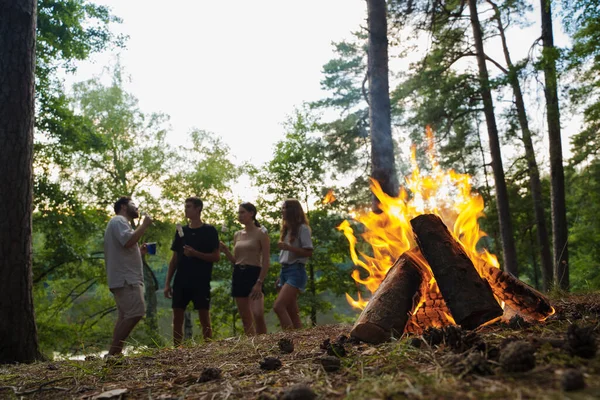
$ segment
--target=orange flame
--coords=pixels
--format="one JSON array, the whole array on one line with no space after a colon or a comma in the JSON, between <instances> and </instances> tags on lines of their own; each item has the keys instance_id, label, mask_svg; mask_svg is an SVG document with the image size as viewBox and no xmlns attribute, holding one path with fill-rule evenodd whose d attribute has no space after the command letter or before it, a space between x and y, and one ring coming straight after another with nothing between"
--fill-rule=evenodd
<instances>
[{"instance_id":1,"label":"orange flame","mask_svg":"<svg viewBox=\"0 0 600 400\"><path fill-rule=\"evenodd\" d=\"M346 220L337 227L343 232L350 244L350 255L353 262L363 270L355 269L351 275L357 283L366 287L371 293L375 292L397 258L409 249L417 247L409 220L425 213L437 214L449 229L456 240L461 244L481 275L486 264L500 267L496 257L485 250L477 250L477 243L486 234L480 230L477 220L483 216L484 201L478 193L472 192L469 175L442 170L438 163L434 148L433 131L427 126L428 155L431 170L429 174L421 174L416 159L416 146L412 147L411 156L412 172L397 197L391 197L383 192L379 183L373 180L370 188L380 203L381 213L367 212L357 212L353 219L363 226L360 235L366 243L359 244L353 230L358 227ZM415 257L419 258L426 274L426 279L431 290L439 290L426 262L417 251ZM347 294L348 302L355 308L364 309L368 301L360 296L355 300ZM446 318L449 323L454 323L451 315L447 313ZM412 314L418 310L424 300L422 298Z\"/></svg>"},{"instance_id":2,"label":"orange flame","mask_svg":"<svg viewBox=\"0 0 600 400\"><path fill-rule=\"evenodd\" d=\"M332 189L330 189L325 196L322 201L322 204L329 204L333 203L336 199Z\"/></svg>"}]
</instances>

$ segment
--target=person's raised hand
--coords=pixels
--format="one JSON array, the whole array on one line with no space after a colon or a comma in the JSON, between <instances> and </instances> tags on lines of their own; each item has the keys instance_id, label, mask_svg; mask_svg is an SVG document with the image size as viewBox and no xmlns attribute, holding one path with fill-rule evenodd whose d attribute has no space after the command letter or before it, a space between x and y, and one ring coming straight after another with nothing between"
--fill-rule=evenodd
<instances>
[{"instance_id":1,"label":"person's raised hand","mask_svg":"<svg viewBox=\"0 0 600 400\"><path fill-rule=\"evenodd\" d=\"M219 244L219 248L220 252L221 252L225 253L228 249L228 247L224 242L220 241Z\"/></svg>"},{"instance_id":2,"label":"person's raised hand","mask_svg":"<svg viewBox=\"0 0 600 400\"><path fill-rule=\"evenodd\" d=\"M153 220L152 219L147 213L143 213L144 218L142 222L142 225L146 226L146 227L152 224Z\"/></svg>"},{"instance_id":3,"label":"person's raised hand","mask_svg":"<svg viewBox=\"0 0 600 400\"><path fill-rule=\"evenodd\" d=\"M188 245L184 245L183 247L184 255L188 257L194 257L196 252L196 250L192 247Z\"/></svg>"}]
</instances>

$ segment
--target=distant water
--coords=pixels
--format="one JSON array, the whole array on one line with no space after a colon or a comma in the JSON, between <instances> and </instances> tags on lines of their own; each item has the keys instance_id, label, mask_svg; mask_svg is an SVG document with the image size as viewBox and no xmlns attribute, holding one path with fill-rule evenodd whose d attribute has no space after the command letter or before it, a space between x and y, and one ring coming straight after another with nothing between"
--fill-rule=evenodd
<instances>
[{"instance_id":1,"label":"distant water","mask_svg":"<svg viewBox=\"0 0 600 400\"><path fill-rule=\"evenodd\" d=\"M99 352L95 353L79 354L66 354L57 352L53 352L53 361L70 360L76 360L83 361L86 357L93 356L100 358L103 358L109 352L106 350ZM136 348L129 346L124 348L125 355L129 355L133 353L137 350L141 350L144 348Z\"/></svg>"}]
</instances>

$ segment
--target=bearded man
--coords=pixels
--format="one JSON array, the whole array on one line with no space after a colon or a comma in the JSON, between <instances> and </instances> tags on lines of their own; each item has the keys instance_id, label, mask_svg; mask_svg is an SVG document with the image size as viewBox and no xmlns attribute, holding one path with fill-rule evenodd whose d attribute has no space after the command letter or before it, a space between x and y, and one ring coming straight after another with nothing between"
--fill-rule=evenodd
<instances>
[{"instance_id":1,"label":"bearded man","mask_svg":"<svg viewBox=\"0 0 600 400\"><path fill-rule=\"evenodd\" d=\"M114 205L115 216L108 223L104 237L104 254L109 288L114 296L118 312L118 318L114 329L112 342L108 354L110 356L121 355L124 343L133 329L145 314L143 267L142 256L147 250L145 245L139 246L138 242L153 221L147 214L140 225L134 230L131 223L134 218L139 218L138 206L128 197L120 197Z\"/></svg>"}]
</instances>

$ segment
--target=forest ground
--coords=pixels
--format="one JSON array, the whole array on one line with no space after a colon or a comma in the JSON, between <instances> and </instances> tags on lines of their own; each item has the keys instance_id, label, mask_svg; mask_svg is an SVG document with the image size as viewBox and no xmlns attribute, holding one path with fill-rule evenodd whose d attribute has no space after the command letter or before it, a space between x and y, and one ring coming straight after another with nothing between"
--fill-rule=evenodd
<instances>
[{"instance_id":1,"label":"forest ground","mask_svg":"<svg viewBox=\"0 0 600 400\"><path fill-rule=\"evenodd\" d=\"M600 340L600 293L581 295L570 295L552 301L557 313L544 322L528 325L499 323L480 328L475 332L463 332L458 330L432 331L420 336L408 336L402 339L379 345L347 341L351 326L346 324L318 326L291 332L280 332L254 337L234 337L206 343L190 344L179 348L145 349L115 362L107 362L97 356L82 361L66 360L0 366L0 398L73 399L117 398L130 399L278 399L342 398L364 399L600 399L600 356L595 351ZM290 353L281 353L280 339L292 340L294 350Z\"/></svg>"}]
</instances>

